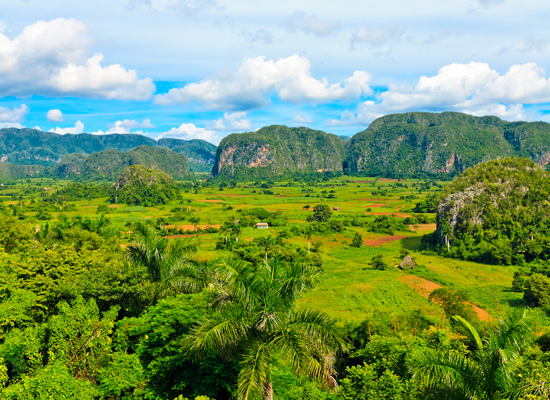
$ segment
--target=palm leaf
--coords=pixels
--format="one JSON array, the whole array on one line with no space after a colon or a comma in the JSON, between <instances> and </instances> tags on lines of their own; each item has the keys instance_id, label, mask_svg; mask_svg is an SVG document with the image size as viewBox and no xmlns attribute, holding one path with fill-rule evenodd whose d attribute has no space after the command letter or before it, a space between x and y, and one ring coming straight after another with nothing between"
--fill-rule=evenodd
<instances>
[{"instance_id":1,"label":"palm leaf","mask_svg":"<svg viewBox=\"0 0 550 400\"><path fill-rule=\"evenodd\" d=\"M246 400L253 398L255 396L260 396L263 394L264 388L269 382L271 359L271 353L269 348L266 344L254 343L241 362L241 370L238 377L238 393L239 399Z\"/></svg>"}]
</instances>

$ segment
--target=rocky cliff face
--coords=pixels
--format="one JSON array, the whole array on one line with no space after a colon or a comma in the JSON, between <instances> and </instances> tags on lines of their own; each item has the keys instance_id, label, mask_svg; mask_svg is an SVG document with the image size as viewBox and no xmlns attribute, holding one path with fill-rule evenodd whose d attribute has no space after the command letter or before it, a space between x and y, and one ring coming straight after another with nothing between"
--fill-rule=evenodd
<instances>
[{"instance_id":1,"label":"rocky cliff face","mask_svg":"<svg viewBox=\"0 0 550 400\"><path fill-rule=\"evenodd\" d=\"M271 126L260 129L256 132L230 135L223 139L218 148L213 172L214 176L221 174L231 176L260 176L272 174L279 175L287 173L301 173L329 171L342 171L343 162L345 158L345 149L343 141L337 136L306 128L291 128L284 126Z\"/></svg>"},{"instance_id":2,"label":"rocky cliff face","mask_svg":"<svg viewBox=\"0 0 550 400\"><path fill-rule=\"evenodd\" d=\"M514 156L529 157L541 165L546 165L550 160L550 124L539 122L534 123L518 122L510 123L495 117L478 117L454 112L430 113L415 112L410 113L387 115L376 120L364 131L353 136L350 142L346 166L350 172L376 176L403 177L427 174L448 174L462 171L481 162Z\"/></svg>"},{"instance_id":3,"label":"rocky cliff face","mask_svg":"<svg viewBox=\"0 0 550 400\"><path fill-rule=\"evenodd\" d=\"M511 158L503 160L497 160L480 164L468 170L446 187L437 208L437 232L441 243L452 242L452 238L460 232L467 233L472 236L478 231L477 227L494 224L499 224L507 218L511 220L527 215L538 215L533 218L526 218L530 221L541 220L541 215L547 215L550 199L546 190L550 174L532 161L524 158ZM514 226L507 225L491 233L496 234L510 229L517 229L521 230L525 228L521 223Z\"/></svg>"}]
</instances>

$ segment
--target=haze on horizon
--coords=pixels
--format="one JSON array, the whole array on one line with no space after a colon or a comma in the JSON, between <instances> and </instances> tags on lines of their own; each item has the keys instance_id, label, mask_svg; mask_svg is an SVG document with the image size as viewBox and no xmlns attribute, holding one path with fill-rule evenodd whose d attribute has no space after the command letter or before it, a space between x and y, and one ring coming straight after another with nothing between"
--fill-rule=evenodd
<instances>
[{"instance_id":1,"label":"haze on horizon","mask_svg":"<svg viewBox=\"0 0 550 400\"><path fill-rule=\"evenodd\" d=\"M550 76L547 70L550 59L550 4L539 0L410 0L318 2L302 1L255 2L210 0L122 0L72 1L3 0L0 18L0 127L27 127L60 133L139 133L151 137L200 138L216 144L228 133L254 130L269 124L305 126L341 135L351 135L366 128L376 117L390 113L413 111L456 111L479 115L495 115L506 120L549 121Z\"/></svg>"}]
</instances>

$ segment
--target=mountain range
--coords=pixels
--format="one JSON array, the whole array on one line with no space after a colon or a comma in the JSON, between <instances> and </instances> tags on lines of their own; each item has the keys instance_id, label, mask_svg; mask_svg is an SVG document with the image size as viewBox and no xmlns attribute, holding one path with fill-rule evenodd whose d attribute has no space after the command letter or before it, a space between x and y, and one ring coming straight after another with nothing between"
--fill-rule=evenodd
<instances>
[{"instance_id":1,"label":"mountain range","mask_svg":"<svg viewBox=\"0 0 550 400\"><path fill-rule=\"evenodd\" d=\"M138 164L163 170L177 180L189 175L188 160L193 166L200 162L205 168L211 163L214 176L252 179L329 171L358 175L398 178L452 175L484 161L515 156L529 158L543 166L550 166L550 124L543 122L508 122L492 116L479 117L455 112L431 113L421 112L386 115L377 119L366 129L349 138L303 127L292 128L278 125L268 126L253 132L227 135L217 146L201 140L161 139L157 141L141 135L129 134L97 135L84 134L74 135L61 135L29 129L0 129L0 178L12 179L39 174L48 174L61 177L78 177L82 179L116 179L116 175L126 166Z\"/></svg>"}]
</instances>

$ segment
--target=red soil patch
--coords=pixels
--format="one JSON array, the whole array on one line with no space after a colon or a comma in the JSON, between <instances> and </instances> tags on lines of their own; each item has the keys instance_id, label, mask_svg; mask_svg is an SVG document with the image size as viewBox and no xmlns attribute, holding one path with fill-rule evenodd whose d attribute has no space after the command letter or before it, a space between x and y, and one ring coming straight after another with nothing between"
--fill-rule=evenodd
<instances>
[{"instance_id":1,"label":"red soil patch","mask_svg":"<svg viewBox=\"0 0 550 400\"><path fill-rule=\"evenodd\" d=\"M165 237L168 239L181 238L187 238L196 236L198 236L194 234L189 234L185 235L177 235L169 236ZM206 234L198 234L198 235L199 236L208 235Z\"/></svg>"},{"instance_id":2,"label":"red soil patch","mask_svg":"<svg viewBox=\"0 0 550 400\"><path fill-rule=\"evenodd\" d=\"M224 200L199 200L198 201L203 202L214 203L221 202Z\"/></svg>"},{"instance_id":3,"label":"red soil patch","mask_svg":"<svg viewBox=\"0 0 550 400\"><path fill-rule=\"evenodd\" d=\"M385 206L388 204L382 203L377 203L379 204L373 204L363 206L366 208L376 208Z\"/></svg>"},{"instance_id":4,"label":"red soil patch","mask_svg":"<svg viewBox=\"0 0 550 400\"><path fill-rule=\"evenodd\" d=\"M174 228L186 230L193 230L195 226L191 225L177 225L179 226L173 225L165 225L164 227L165 229ZM222 226L220 225L198 225L196 226L202 229L205 229L209 227L218 229Z\"/></svg>"},{"instance_id":5,"label":"red soil patch","mask_svg":"<svg viewBox=\"0 0 550 400\"><path fill-rule=\"evenodd\" d=\"M406 275L398 278L398 280L406 284L414 290L423 296L428 298L431 292L436 289L443 287L438 284L422 278L412 275ZM481 321L489 321L493 319L488 312L479 307L475 305L470 303Z\"/></svg>"},{"instance_id":6,"label":"red soil patch","mask_svg":"<svg viewBox=\"0 0 550 400\"><path fill-rule=\"evenodd\" d=\"M383 244L392 242L397 241L410 236L402 235L396 235L394 236L385 236L380 238L372 239L371 239L364 241L364 245L367 245L372 247L376 247Z\"/></svg>"},{"instance_id":7,"label":"red soil patch","mask_svg":"<svg viewBox=\"0 0 550 400\"><path fill-rule=\"evenodd\" d=\"M379 212L377 213L365 213L368 215L395 215L395 217L399 218L403 218L412 217L412 215L399 213L400 212Z\"/></svg>"}]
</instances>

